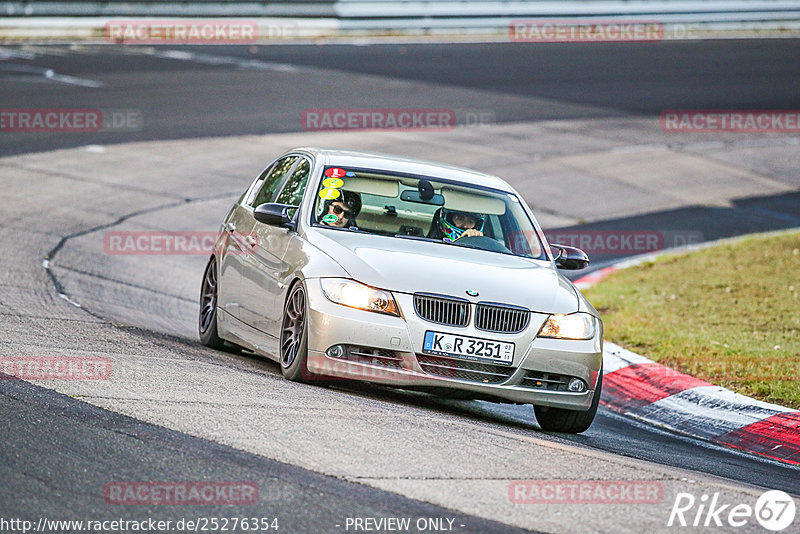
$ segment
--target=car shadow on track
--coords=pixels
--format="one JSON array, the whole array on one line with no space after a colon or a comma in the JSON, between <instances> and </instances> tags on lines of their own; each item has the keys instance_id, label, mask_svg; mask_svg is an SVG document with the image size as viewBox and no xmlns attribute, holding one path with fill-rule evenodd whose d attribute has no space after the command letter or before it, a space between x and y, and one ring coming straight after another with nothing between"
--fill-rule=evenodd
<instances>
[{"instance_id":1,"label":"car shadow on track","mask_svg":"<svg viewBox=\"0 0 800 534\"><path fill-rule=\"evenodd\" d=\"M544 229L550 241L582 248L591 258L590 269L565 273L569 279L577 279L591 271L623 260L627 257L656 252L660 250L705 242L752 233L782 230L800 227L800 192L756 197L749 197L733 200L728 207L712 206L693 206L560 228Z\"/></svg>"},{"instance_id":2,"label":"car shadow on track","mask_svg":"<svg viewBox=\"0 0 800 534\"><path fill-rule=\"evenodd\" d=\"M455 399L432 393L395 388L377 384L341 378L334 378L304 383L294 383L299 387L315 387L332 391L337 391L343 395L351 395L420 409L435 413L465 417L473 421L480 421L528 431L543 433L536 422L531 406L489 402L485 400L471 400ZM282 374L278 363L268 358L256 354L248 350L231 347L223 353L259 367L264 373L282 379Z\"/></svg>"}]
</instances>

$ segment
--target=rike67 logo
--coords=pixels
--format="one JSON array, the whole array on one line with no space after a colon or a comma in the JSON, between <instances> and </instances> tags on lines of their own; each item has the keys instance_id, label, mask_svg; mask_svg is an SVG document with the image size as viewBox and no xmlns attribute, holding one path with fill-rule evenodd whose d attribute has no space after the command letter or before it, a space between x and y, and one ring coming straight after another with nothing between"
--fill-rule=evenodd
<instances>
[{"instance_id":1,"label":"rike67 logo","mask_svg":"<svg viewBox=\"0 0 800 534\"><path fill-rule=\"evenodd\" d=\"M796 511L795 503L791 496L781 490L771 490L762 494L757 500L754 506L745 503L735 504L721 502L719 493L715 493L711 496L704 494L698 499L690 493L677 493L670 515L667 526L696 527L741 527L746 525L754 518L764 528L771 531L782 531L793 524Z\"/></svg>"}]
</instances>

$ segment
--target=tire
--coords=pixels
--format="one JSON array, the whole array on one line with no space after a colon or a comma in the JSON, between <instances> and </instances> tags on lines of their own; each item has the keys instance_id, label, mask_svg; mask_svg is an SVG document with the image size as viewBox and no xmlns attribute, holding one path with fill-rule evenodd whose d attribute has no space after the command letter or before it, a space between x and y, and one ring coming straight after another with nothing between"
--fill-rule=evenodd
<instances>
[{"instance_id":1,"label":"tire","mask_svg":"<svg viewBox=\"0 0 800 534\"><path fill-rule=\"evenodd\" d=\"M542 429L546 431L569 433L579 433L583 432L589 428L593 421L597 411L601 394L603 377L601 368L599 373L596 387L590 409L586 411L581 411L539 406L533 406L537 421Z\"/></svg>"},{"instance_id":2,"label":"tire","mask_svg":"<svg viewBox=\"0 0 800 534\"><path fill-rule=\"evenodd\" d=\"M307 296L303 281L298 281L291 287L285 303L280 336L280 365L283 376L290 381L303 382L310 382L313 378L307 367L308 345L308 334L307 329L308 317Z\"/></svg>"},{"instance_id":3,"label":"tire","mask_svg":"<svg viewBox=\"0 0 800 534\"><path fill-rule=\"evenodd\" d=\"M217 325L217 309L218 281L216 257L212 255L207 264L203 277L200 294L200 309L198 319L198 326L199 336L202 344L208 347L216 349L222 349L226 346L223 339L219 337Z\"/></svg>"}]
</instances>

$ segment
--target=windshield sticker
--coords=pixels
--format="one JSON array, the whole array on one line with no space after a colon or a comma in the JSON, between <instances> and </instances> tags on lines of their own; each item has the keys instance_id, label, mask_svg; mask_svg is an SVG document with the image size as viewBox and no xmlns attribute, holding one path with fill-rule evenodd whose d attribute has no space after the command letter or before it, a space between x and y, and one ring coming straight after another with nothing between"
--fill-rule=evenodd
<instances>
[{"instance_id":1,"label":"windshield sticker","mask_svg":"<svg viewBox=\"0 0 800 534\"><path fill-rule=\"evenodd\" d=\"M346 176L346 172L344 169L333 167L325 170L324 172L325 176L333 178L340 178Z\"/></svg>"},{"instance_id":2,"label":"windshield sticker","mask_svg":"<svg viewBox=\"0 0 800 534\"><path fill-rule=\"evenodd\" d=\"M329 188L333 188L338 189L344 185L344 181L339 178L326 178L322 183L324 187Z\"/></svg>"},{"instance_id":3,"label":"windshield sticker","mask_svg":"<svg viewBox=\"0 0 800 534\"><path fill-rule=\"evenodd\" d=\"M319 193L319 196L323 199L327 200L331 200L335 199L339 197L341 193L338 189L331 188L322 189Z\"/></svg>"},{"instance_id":4,"label":"windshield sticker","mask_svg":"<svg viewBox=\"0 0 800 534\"><path fill-rule=\"evenodd\" d=\"M327 223L336 223L339 219L338 215L332 214L327 214L322 218L322 222Z\"/></svg>"}]
</instances>

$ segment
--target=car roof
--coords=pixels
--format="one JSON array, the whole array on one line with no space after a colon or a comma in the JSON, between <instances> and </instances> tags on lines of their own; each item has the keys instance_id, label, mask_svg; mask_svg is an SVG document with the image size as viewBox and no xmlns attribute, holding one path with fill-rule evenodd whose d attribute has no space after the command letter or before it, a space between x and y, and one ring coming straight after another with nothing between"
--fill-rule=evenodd
<instances>
[{"instance_id":1,"label":"car roof","mask_svg":"<svg viewBox=\"0 0 800 534\"><path fill-rule=\"evenodd\" d=\"M442 178L496 189L513 193L513 188L501 178L462 167L401 156L376 152L346 150L316 147L300 147L286 153L305 152L322 161L324 165L335 164L344 167L364 168L413 174L426 176L432 178Z\"/></svg>"}]
</instances>

